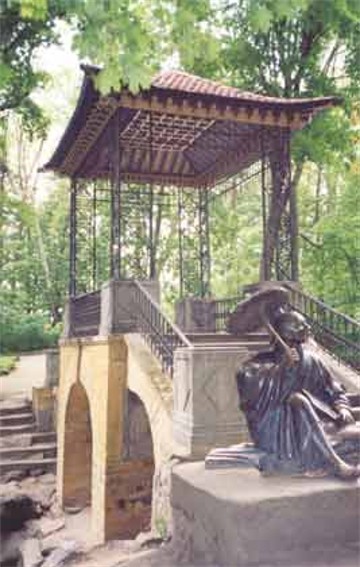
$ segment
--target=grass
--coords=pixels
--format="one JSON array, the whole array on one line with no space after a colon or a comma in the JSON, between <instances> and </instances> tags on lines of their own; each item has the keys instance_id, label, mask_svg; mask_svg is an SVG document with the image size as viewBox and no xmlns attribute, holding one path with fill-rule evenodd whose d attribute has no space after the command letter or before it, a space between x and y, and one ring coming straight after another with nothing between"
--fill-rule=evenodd
<instances>
[{"instance_id":1,"label":"grass","mask_svg":"<svg viewBox=\"0 0 360 567\"><path fill-rule=\"evenodd\" d=\"M17 361L17 357L13 355L0 355L0 375L6 375L10 373L10 371L14 369L16 365Z\"/></svg>"}]
</instances>

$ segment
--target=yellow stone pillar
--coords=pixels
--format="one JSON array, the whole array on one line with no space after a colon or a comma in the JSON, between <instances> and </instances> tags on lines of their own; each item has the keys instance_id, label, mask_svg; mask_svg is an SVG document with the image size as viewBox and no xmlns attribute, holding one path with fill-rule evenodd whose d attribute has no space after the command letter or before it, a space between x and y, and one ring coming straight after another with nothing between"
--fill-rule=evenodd
<instances>
[{"instance_id":1,"label":"yellow stone pillar","mask_svg":"<svg viewBox=\"0 0 360 567\"><path fill-rule=\"evenodd\" d=\"M60 378L58 396L58 463L57 480L60 503L65 506L68 500L75 505L79 499L79 505L84 505L84 500L81 496L81 489L86 493L86 483L91 481L91 507L93 539L99 543L117 535L112 517L116 517L116 507L109 499L109 479L119 468L122 456L124 411L126 390L127 356L127 348L122 336L98 337L91 339L68 339L61 342L60 349ZM84 424L84 412L89 414L90 435L86 435L86 426L78 427L74 423L77 408L79 422ZM89 471L85 461L87 453L81 444L86 443L91 439L91 466ZM84 401L85 395L88 403L88 410ZM77 439L78 434L82 439Z\"/></svg>"}]
</instances>

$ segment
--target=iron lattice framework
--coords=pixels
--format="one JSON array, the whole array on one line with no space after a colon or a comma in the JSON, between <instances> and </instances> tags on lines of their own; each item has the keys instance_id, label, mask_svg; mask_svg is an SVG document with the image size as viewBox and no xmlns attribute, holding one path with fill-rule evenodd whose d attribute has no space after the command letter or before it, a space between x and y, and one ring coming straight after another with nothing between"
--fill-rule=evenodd
<instances>
[{"instance_id":1,"label":"iron lattice framework","mask_svg":"<svg viewBox=\"0 0 360 567\"><path fill-rule=\"evenodd\" d=\"M180 289L182 293L206 295L210 290L209 192L216 194L218 185L223 192L230 178L238 176L253 164L262 162L261 197L263 208L263 243L262 276L266 280L274 276L283 279L297 279L296 200L291 184L290 137L293 132L303 127L321 110L339 103L339 99L328 97L313 99L285 99L260 96L180 72L165 72L156 77L149 89L133 95L125 89L110 95L101 95L94 86L94 77L100 70L84 66L85 76L79 101L67 129L47 167L73 179L70 195L70 291L72 295L84 287L81 277L76 284L76 278L83 272L84 252L80 251L79 242L86 233L93 244L86 246L92 251L91 274L85 277L95 285L99 280L99 274L97 234L100 230L99 198L107 191L110 211L109 241L108 252L111 278L133 277L133 272L146 273L146 277L156 277L159 208L155 203L169 191L173 192L178 213L178 222ZM130 256L139 257L131 248L132 236L136 230L144 246L143 257L130 267ZM89 209L79 203L85 196L93 203ZM90 196L83 187L84 183L91 184ZM271 183L266 179L265 171L270 171ZM191 255L197 258L196 270ZM134 212L139 210L139 219Z\"/></svg>"}]
</instances>

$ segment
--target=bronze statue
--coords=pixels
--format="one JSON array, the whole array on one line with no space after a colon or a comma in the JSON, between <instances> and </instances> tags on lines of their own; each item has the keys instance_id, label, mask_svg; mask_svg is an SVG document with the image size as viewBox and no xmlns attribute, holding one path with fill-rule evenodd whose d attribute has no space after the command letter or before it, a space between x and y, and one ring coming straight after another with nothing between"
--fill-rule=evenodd
<instances>
[{"instance_id":1,"label":"bronze statue","mask_svg":"<svg viewBox=\"0 0 360 567\"><path fill-rule=\"evenodd\" d=\"M334 474L345 479L360 477L360 424L356 423L355 417L360 415L359 408L353 408L352 400L360 397L347 394L319 354L310 348L308 339L310 330L304 316L288 307L288 293L284 288L271 286L262 290L240 303L229 319L227 327L229 332L240 335L262 326L267 327L272 338L272 350L256 355L243 364L236 377L241 409L246 417L249 431L254 444L245 444L212 450L205 459L205 468L214 468L253 465L266 473L304 473L308 475Z\"/></svg>"},{"instance_id":2,"label":"bronze statue","mask_svg":"<svg viewBox=\"0 0 360 567\"><path fill-rule=\"evenodd\" d=\"M360 458L360 430L355 423L355 412L351 403L351 398L334 378L322 359L306 345L310 329L302 315L292 310L285 311L281 309L272 311L268 322L273 331L274 341L273 351L258 354L247 362L236 376L241 408L245 414L252 439L256 447L265 452L266 457L262 459L261 468L282 471L316 473L324 471L333 473L342 478L354 478L360 476L360 468L358 462Z\"/></svg>"}]
</instances>

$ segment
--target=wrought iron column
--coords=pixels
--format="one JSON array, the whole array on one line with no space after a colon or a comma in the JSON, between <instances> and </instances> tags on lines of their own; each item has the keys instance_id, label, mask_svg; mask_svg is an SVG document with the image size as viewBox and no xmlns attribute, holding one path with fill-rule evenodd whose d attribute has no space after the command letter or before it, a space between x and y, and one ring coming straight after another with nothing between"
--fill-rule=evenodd
<instances>
[{"instance_id":1,"label":"wrought iron column","mask_svg":"<svg viewBox=\"0 0 360 567\"><path fill-rule=\"evenodd\" d=\"M184 283L183 276L184 278L183 259L183 229L182 225L183 213L183 191L182 187L178 187L178 204L177 202L178 208L178 241L179 263L179 294L181 299L183 297L184 287Z\"/></svg>"},{"instance_id":2,"label":"wrought iron column","mask_svg":"<svg viewBox=\"0 0 360 567\"><path fill-rule=\"evenodd\" d=\"M116 280L120 279L122 274L121 265L121 185L120 164L121 160L120 145L120 134L118 126L119 112L117 112L114 117L114 126L112 130L113 143L112 162L113 178L111 196L111 277Z\"/></svg>"},{"instance_id":3,"label":"wrought iron column","mask_svg":"<svg viewBox=\"0 0 360 567\"><path fill-rule=\"evenodd\" d=\"M271 275L270 264L269 259L265 256L266 252L267 223L267 213L266 190L266 155L264 135L264 130L262 126L261 131L261 137L260 141L261 145L261 191L262 213L262 230L263 248L263 252L264 256L261 263L260 275L260 279L266 281L270 279Z\"/></svg>"},{"instance_id":4,"label":"wrought iron column","mask_svg":"<svg viewBox=\"0 0 360 567\"><path fill-rule=\"evenodd\" d=\"M77 277L77 183L76 179L71 179L70 196L70 235L69 242L69 297L76 297Z\"/></svg>"},{"instance_id":5,"label":"wrought iron column","mask_svg":"<svg viewBox=\"0 0 360 567\"><path fill-rule=\"evenodd\" d=\"M199 209L199 249L200 271L200 287L201 297L207 297L210 293L210 268L211 264L210 255L209 217L208 191L207 187L202 187L198 189L199 203L198 201Z\"/></svg>"},{"instance_id":6,"label":"wrought iron column","mask_svg":"<svg viewBox=\"0 0 360 567\"><path fill-rule=\"evenodd\" d=\"M294 282L299 280L299 260L298 227L298 212L297 201L296 186L295 188L291 179L290 186L289 204L290 220L290 238L291 260L291 278ZM290 180L292 177L290 173Z\"/></svg>"},{"instance_id":7,"label":"wrought iron column","mask_svg":"<svg viewBox=\"0 0 360 567\"><path fill-rule=\"evenodd\" d=\"M95 290L97 283L97 237L96 232L97 228L96 224L97 210L97 185L95 180L93 183L92 208L92 289Z\"/></svg>"},{"instance_id":8,"label":"wrought iron column","mask_svg":"<svg viewBox=\"0 0 360 567\"><path fill-rule=\"evenodd\" d=\"M287 129L280 128L268 133L269 139L268 156L271 174L271 192L269 196L269 202L263 253L262 258L262 272L271 278L275 276L279 280L290 280L293 274L292 263L293 262L291 232L291 213L289 209L289 202L291 190L291 171L290 138L291 132Z\"/></svg>"},{"instance_id":9,"label":"wrought iron column","mask_svg":"<svg viewBox=\"0 0 360 567\"><path fill-rule=\"evenodd\" d=\"M149 188L149 275L150 279L155 278L156 274L155 246L154 243L154 223L153 219L154 205L154 190L153 183L151 180ZM153 170L153 161L154 157L153 146L153 130L152 117L152 113L150 110L149 115L149 137L150 145L149 158L150 162L149 166L150 174L152 174Z\"/></svg>"},{"instance_id":10,"label":"wrought iron column","mask_svg":"<svg viewBox=\"0 0 360 567\"><path fill-rule=\"evenodd\" d=\"M291 184L291 166L290 143L290 133L287 132L282 134L281 141L282 143L281 160L278 166L278 180L281 190L277 197L281 216L279 222L276 246L275 272L277 280L291 280L293 270L292 261L291 214L290 206Z\"/></svg>"}]
</instances>

